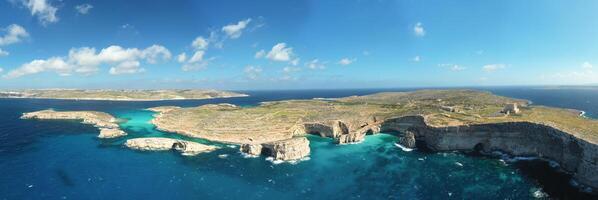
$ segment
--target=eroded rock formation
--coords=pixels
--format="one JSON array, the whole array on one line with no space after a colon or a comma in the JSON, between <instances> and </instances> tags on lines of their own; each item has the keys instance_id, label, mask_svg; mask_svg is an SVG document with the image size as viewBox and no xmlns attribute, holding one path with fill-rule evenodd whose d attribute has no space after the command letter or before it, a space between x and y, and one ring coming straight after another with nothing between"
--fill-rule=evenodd
<instances>
[{"instance_id":1,"label":"eroded rock formation","mask_svg":"<svg viewBox=\"0 0 598 200\"><path fill-rule=\"evenodd\" d=\"M598 188L598 145L578 138L573 135L548 125L528 122L511 122L457 126L438 127L428 126L423 116L406 116L387 120L381 125L383 133L393 131L407 133L413 130L414 137L425 142L426 146L433 150L440 151L461 150L468 151L475 150L487 153L498 151L514 156L531 156L543 158L555 161L566 171L572 173L574 178L579 182L593 188Z\"/></svg>"},{"instance_id":2,"label":"eroded rock formation","mask_svg":"<svg viewBox=\"0 0 598 200\"><path fill-rule=\"evenodd\" d=\"M413 132L409 131L404 131L399 137L398 143L404 147L409 148L415 148L416 146L416 142L415 135Z\"/></svg>"},{"instance_id":3,"label":"eroded rock formation","mask_svg":"<svg viewBox=\"0 0 598 200\"><path fill-rule=\"evenodd\" d=\"M285 161L296 160L306 157L310 154L309 140L304 137L296 137L294 138L261 144L245 144L241 145L240 150L241 152L256 156L261 155L271 157L275 160Z\"/></svg>"},{"instance_id":4,"label":"eroded rock formation","mask_svg":"<svg viewBox=\"0 0 598 200\"><path fill-rule=\"evenodd\" d=\"M125 146L132 149L144 151L160 151L175 150L179 152L185 156L193 156L201 153L208 152L218 149L218 147L214 146L206 145L194 142L188 141L168 138L149 137L151 138L140 138L130 139L125 142Z\"/></svg>"}]
</instances>

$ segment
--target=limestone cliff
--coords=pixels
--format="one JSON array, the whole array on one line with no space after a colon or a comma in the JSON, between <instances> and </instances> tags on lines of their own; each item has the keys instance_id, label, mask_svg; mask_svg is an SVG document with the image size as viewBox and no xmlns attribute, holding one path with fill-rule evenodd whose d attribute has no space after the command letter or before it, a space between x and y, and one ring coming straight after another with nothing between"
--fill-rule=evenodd
<instances>
[{"instance_id":1,"label":"limestone cliff","mask_svg":"<svg viewBox=\"0 0 598 200\"><path fill-rule=\"evenodd\" d=\"M290 139L260 144L245 144L241 145L240 150L241 152L256 156L261 155L271 157L275 160L287 161L292 160L297 160L306 157L310 154L309 140L304 137L296 137Z\"/></svg>"},{"instance_id":2,"label":"limestone cliff","mask_svg":"<svg viewBox=\"0 0 598 200\"><path fill-rule=\"evenodd\" d=\"M423 116L407 116L386 120L381 126L383 132L400 132L413 131L416 139L424 142L428 148L438 151L461 150L473 150L488 153L499 151L515 156L533 156L556 161L565 171L570 172L577 181L593 188L598 188L598 145L578 138L571 134L549 125L527 122L511 122L441 127L429 126Z\"/></svg>"}]
</instances>

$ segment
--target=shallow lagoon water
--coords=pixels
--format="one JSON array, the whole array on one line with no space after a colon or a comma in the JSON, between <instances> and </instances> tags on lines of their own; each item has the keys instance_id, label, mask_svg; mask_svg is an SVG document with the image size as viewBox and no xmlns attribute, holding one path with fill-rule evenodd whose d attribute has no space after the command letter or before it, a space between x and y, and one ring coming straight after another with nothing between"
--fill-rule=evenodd
<instances>
[{"instance_id":1,"label":"shallow lagoon water","mask_svg":"<svg viewBox=\"0 0 598 200\"><path fill-rule=\"evenodd\" d=\"M142 109L153 106L176 104L182 106L195 106L211 101L142 102L98 102L3 99L0 104L3 115L0 125L0 199L199 199L430 199L530 199L546 186L530 173L528 168L490 158L469 156L453 152L430 153L423 151L404 152L393 144L397 140L392 134L381 134L369 136L360 144L340 145L333 144L330 139L309 136L312 153L309 160L292 164L288 163L274 164L263 157L246 158L238 152L238 148L220 144L221 149L194 157L184 157L174 152L139 152L123 148L122 143L128 138L157 136L179 138L184 136L158 131L150 122L153 113ZM72 121L39 121L18 119L20 113L47 108L70 110L83 110L88 109L105 111L125 120L120 126L130 134L125 138L110 140L97 140L98 129ZM213 100L252 106L257 102L244 99ZM209 143L209 141L193 139L198 142ZM259 96L254 99L267 99Z\"/></svg>"}]
</instances>

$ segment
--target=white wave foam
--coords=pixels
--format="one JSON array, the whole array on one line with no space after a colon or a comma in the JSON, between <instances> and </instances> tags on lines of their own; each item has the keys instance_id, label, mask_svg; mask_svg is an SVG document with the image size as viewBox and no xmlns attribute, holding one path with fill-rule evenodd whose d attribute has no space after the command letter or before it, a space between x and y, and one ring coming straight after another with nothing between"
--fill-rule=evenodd
<instances>
[{"instance_id":1,"label":"white wave foam","mask_svg":"<svg viewBox=\"0 0 598 200\"><path fill-rule=\"evenodd\" d=\"M409 152L414 150L415 149L405 147L397 143L395 143L395 146L399 147L401 149L406 152Z\"/></svg>"},{"instance_id":2,"label":"white wave foam","mask_svg":"<svg viewBox=\"0 0 598 200\"><path fill-rule=\"evenodd\" d=\"M219 158L223 158L223 159L228 157L230 155L226 154L222 154L218 155Z\"/></svg>"}]
</instances>

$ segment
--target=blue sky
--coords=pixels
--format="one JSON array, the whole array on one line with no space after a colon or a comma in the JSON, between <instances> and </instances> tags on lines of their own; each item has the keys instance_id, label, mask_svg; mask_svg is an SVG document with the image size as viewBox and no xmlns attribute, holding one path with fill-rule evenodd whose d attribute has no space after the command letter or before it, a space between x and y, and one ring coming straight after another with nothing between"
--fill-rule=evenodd
<instances>
[{"instance_id":1,"label":"blue sky","mask_svg":"<svg viewBox=\"0 0 598 200\"><path fill-rule=\"evenodd\" d=\"M598 83L598 8L597 1L431 1L349 0L277 1L273 0L239 1L224 0L214 1L132 1L112 0L92 1L28 0L0 0L0 88L189 88L256 89L368 88L524 85L587 84Z\"/></svg>"}]
</instances>

